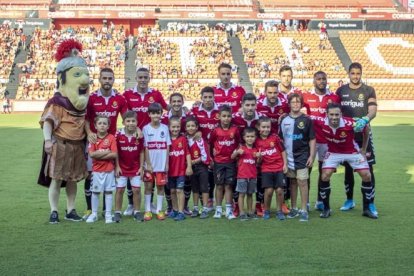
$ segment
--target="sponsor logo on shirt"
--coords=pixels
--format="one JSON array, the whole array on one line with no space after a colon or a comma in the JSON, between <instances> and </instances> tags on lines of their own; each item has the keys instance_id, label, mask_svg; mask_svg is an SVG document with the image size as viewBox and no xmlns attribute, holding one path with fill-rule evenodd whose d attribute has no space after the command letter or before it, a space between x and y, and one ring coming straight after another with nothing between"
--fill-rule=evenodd
<instances>
[{"instance_id":1,"label":"sponsor logo on shirt","mask_svg":"<svg viewBox=\"0 0 414 276\"><path fill-rule=\"evenodd\" d=\"M230 146L236 143L235 142L234 140L226 140L224 141L218 141L218 144L222 146Z\"/></svg>"},{"instance_id":2,"label":"sponsor logo on shirt","mask_svg":"<svg viewBox=\"0 0 414 276\"><path fill-rule=\"evenodd\" d=\"M172 156L178 157L179 156L183 156L185 154L184 151L185 150L181 150L177 151L170 151L169 155Z\"/></svg>"},{"instance_id":3,"label":"sponsor logo on shirt","mask_svg":"<svg viewBox=\"0 0 414 276\"><path fill-rule=\"evenodd\" d=\"M97 115L108 117L115 117L117 116L117 112L115 111L110 112L106 111L101 111L103 112L96 112L96 116Z\"/></svg>"},{"instance_id":4,"label":"sponsor logo on shirt","mask_svg":"<svg viewBox=\"0 0 414 276\"><path fill-rule=\"evenodd\" d=\"M243 159L243 163L250 164L254 165L255 164L255 160L253 159Z\"/></svg>"},{"instance_id":5,"label":"sponsor logo on shirt","mask_svg":"<svg viewBox=\"0 0 414 276\"><path fill-rule=\"evenodd\" d=\"M268 155L266 156L270 156L276 153L277 153L277 152L276 148L272 148L274 149L268 149L264 151L262 151L262 155L264 156Z\"/></svg>"},{"instance_id":6,"label":"sponsor logo on shirt","mask_svg":"<svg viewBox=\"0 0 414 276\"><path fill-rule=\"evenodd\" d=\"M150 150L157 149L166 149L167 147L166 143L164 142L148 142L147 148Z\"/></svg>"},{"instance_id":7,"label":"sponsor logo on shirt","mask_svg":"<svg viewBox=\"0 0 414 276\"><path fill-rule=\"evenodd\" d=\"M206 123L204 124L200 124L200 127L203 128L213 129L218 125L216 124Z\"/></svg>"},{"instance_id":8,"label":"sponsor logo on shirt","mask_svg":"<svg viewBox=\"0 0 414 276\"><path fill-rule=\"evenodd\" d=\"M339 140L334 138L330 138L326 137L327 140L329 141L337 144L346 142L346 139L343 139Z\"/></svg>"},{"instance_id":9,"label":"sponsor logo on shirt","mask_svg":"<svg viewBox=\"0 0 414 276\"><path fill-rule=\"evenodd\" d=\"M94 106L102 106L102 103L94 103Z\"/></svg>"},{"instance_id":10,"label":"sponsor logo on shirt","mask_svg":"<svg viewBox=\"0 0 414 276\"><path fill-rule=\"evenodd\" d=\"M144 113L148 112L148 107L136 107L132 108L133 111L138 112L146 112Z\"/></svg>"},{"instance_id":11,"label":"sponsor logo on shirt","mask_svg":"<svg viewBox=\"0 0 414 276\"><path fill-rule=\"evenodd\" d=\"M353 108L358 107L364 107L364 103L361 101L362 102L350 101L342 101L341 104L343 106L349 106Z\"/></svg>"},{"instance_id":12,"label":"sponsor logo on shirt","mask_svg":"<svg viewBox=\"0 0 414 276\"><path fill-rule=\"evenodd\" d=\"M129 151L127 152L137 151L138 149L138 147L136 146L131 147L133 146L122 146L124 147L120 147L122 151Z\"/></svg>"}]
</instances>

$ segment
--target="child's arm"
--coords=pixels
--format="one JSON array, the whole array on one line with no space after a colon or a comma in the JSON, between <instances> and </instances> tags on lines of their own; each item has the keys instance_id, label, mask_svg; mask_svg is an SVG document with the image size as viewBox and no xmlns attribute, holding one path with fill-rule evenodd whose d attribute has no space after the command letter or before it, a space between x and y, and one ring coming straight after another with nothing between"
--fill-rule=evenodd
<instances>
[{"instance_id":1,"label":"child's arm","mask_svg":"<svg viewBox=\"0 0 414 276\"><path fill-rule=\"evenodd\" d=\"M168 173L169 167L169 146L167 146L166 153L167 158L166 156L165 172Z\"/></svg>"},{"instance_id":2,"label":"child's arm","mask_svg":"<svg viewBox=\"0 0 414 276\"><path fill-rule=\"evenodd\" d=\"M231 155L231 159L235 159L239 156L243 154L244 151L240 148L235 150L234 150L232 154Z\"/></svg>"},{"instance_id":3,"label":"child's arm","mask_svg":"<svg viewBox=\"0 0 414 276\"><path fill-rule=\"evenodd\" d=\"M369 125L365 127L362 134L363 134L363 140L361 150L362 155L365 157L366 157L366 153L369 140L369 132L370 130Z\"/></svg>"},{"instance_id":4,"label":"child's arm","mask_svg":"<svg viewBox=\"0 0 414 276\"><path fill-rule=\"evenodd\" d=\"M119 177L122 173L122 171L119 164L119 158L117 155L117 158L115 160L115 173L116 177Z\"/></svg>"},{"instance_id":5,"label":"child's arm","mask_svg":"<svg viewBox=\"0 0 414 276\"><path fill-rule=\"evenodd\" d=\"M309 141L310 151L310 155L307 161L306 165L309 169L310 168L314 165L313 164L315 158L316 152L316 139L313 139Z\"/></svg>"},{"instance_id":6,"label":"child's arm","mask_svg":"<svg viewBox=\"0 0 414 276\"><path fill-rule=\"evenodd\" d=\"M191 156L192 155L188 154L186 156L187 169L186 167L186 175L189 176L193 174L192 168L191 163L192 165Z\"/></svg>"},{"instance_id":7,"label":"child's arm","mask_svg":"<svg viewBox=\"0 0 414 276\"><path fill-rule=\"evenodd\" d=\"M138 171L138 175L142 176L141 177L142 179L144 172L144 166L145 156L144 151L141 151L140 154L140 167Z\"/></svg>"},{"instance_id":8,"label":"child's arm","mask_svg":"<svg viewBox=\"0 0 414 276\"><path fill-rule=\"evenodd\" d=\"M286 151L283 151L282 154L283 161L284 163L283 168L283 172L286 173L287 173L288 169L287 164L287 156Z\"/></svg>"}]
</instances>

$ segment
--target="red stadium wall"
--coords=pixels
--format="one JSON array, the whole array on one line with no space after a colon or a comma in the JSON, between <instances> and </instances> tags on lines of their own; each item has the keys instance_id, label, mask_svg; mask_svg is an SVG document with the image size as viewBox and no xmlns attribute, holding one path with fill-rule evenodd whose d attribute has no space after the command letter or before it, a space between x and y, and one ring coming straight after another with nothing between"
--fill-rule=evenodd
<instances>
[{"instance_id":1,"label":"red stadium wall","mask_svg":"<svg viewBox=\"0 0 414 276\"><path fill-rule=\"evenodd\" d=\"M103 19L91 19L83 18L81 19L55 19L54 22L56 29L64 29L70 26L74 27L77 26L83 27L92 26L96 28L101 28L103 23ZM133 35L137 35L137 28L142 25L147 26L151 26L155 25L155 19L142 19L138 20L134 19L107 19L108 24L111 20L118 29L122 25L126 31L126 34L129 35L132 29Z\"/></svg>"}]
</instances>

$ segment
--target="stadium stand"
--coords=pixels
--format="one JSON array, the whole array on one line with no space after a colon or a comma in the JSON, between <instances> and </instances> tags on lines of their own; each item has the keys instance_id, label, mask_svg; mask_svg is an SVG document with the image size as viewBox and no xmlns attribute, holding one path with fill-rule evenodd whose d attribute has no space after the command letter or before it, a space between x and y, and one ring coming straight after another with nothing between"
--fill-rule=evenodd
<instances>
[{"instance_id":1,"label":"stadium stand","mask_svg":"<svg viewBox=\"0 0 414 276\"><path fill-rule=\"evenodd\" d=\"M62 31L56 30L38 30L34 33L30 47L30 52L26 63L21 65L24 69L25 74L20 79L20 84L17 94L16 99L35 100L42 100L47 99L54 94L56 78L55 71L56 62L53 56L56 47L61 40L68 38L75 38L82 42L84 48L82 54L88 64L92 80L91 87L91 91L95 90L99 86L98 81L100 68L111 67L115 73L116 82L114 88L118 90L123 90L124 79L125 45L124 46L125 34L121 31L116 29L112 31L107 28L98 29L84 28L70 28Z\"/></svg>"},{"instance_id":2,"label":"stadium stand","mask_svg":"<svg viewBox=\"0 0 414 276\"><path fill-rule=\"evenodd\" d=\"M18 50L19 44L21 40L21 31L16 29L11 29L9 25L4 24L0 26L0 61L2 65L0 68L0 94L3 95L11 73L15 57Z\"/></svg>"}]
</instances>

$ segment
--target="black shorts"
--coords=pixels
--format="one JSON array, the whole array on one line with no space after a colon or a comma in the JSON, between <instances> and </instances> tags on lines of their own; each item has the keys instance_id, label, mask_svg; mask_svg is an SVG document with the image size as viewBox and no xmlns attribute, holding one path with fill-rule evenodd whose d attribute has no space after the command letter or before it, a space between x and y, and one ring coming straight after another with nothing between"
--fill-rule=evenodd
<instances>
[{"instance_id":1,"label":"black shorts","mask_svg":"<svg viewBox=\"0 0 414 276\"><path fill-rule=\"evenodd\" d=\"M286 179L285 175L281 172L265 172L261 174L262 182L261 181L262 186L260 186L264 189L269 188L274 188L274 189L278 188L282 188L286 187Z\"/></svg>"},{"instance_id":2,"label":"black shorts","mask_svg":"<svg viewBox=\"0 0 414 276\"><path fill-rule=\"evenodd\" d=\"M202 164L197 164L192 166L193 174L190 178L192 190L193 193L208 193L209 191L209 175L208 168L206 165Z\"/></svg>"},{"instance_id":3,"label":"black shorts","mask_svg":"<svg viewBox=\"0 0 414 276\"><path fill-rule=\"evenodd\" d=\"M234 162L232 163L214 163L214 179L215 185L230 185L234 186L236 182L236 163Z\"/></svg>"}]
</instances>

